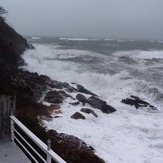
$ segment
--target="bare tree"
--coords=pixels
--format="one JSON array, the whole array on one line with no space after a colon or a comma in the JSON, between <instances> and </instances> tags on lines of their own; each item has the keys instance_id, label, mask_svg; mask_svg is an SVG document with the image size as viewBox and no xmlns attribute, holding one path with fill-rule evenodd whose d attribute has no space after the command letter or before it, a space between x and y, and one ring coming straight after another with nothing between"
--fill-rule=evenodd
<instances>
[{"instance_id":1,"label":"bare tree","mask_svg":"<svg viewBox=\"0 0 163 163\"><path fill-rule=\"evenodd\" d=\"M5 20L5 19L4 15L8 13L8 11L6 11L1 5L0 7L0 18L4 20Z\"/></svg>"}]
</instances>

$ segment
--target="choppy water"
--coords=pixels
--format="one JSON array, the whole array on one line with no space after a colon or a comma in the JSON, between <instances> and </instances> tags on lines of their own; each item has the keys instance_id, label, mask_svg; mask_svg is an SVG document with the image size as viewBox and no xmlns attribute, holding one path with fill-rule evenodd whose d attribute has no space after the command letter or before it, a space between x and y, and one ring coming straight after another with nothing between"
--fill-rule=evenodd
<instances>
[{"instance_id":1,"label":"choppy water","mask_svg":"<svg viewBox=\"0 0 163 163\"><path fill-rule=\"evenodd\" d=\"M57 38L47 38L33 37L29 38L29 42L33 43L37 50L31 50L26 52L23 57L28 65L26 68L32 71L37 71L38 73L47 75L54 79L62 81L79 83L97 93L109 102L114 103L113 100L121 101L122 98L127 97L132 94L136 95L156 105L160 109L162 109L163 97L163 42L159 41L138 41L130 40L88 39L79 39Z\"/></svg>"},{"instance_id":2,"label":"choppy water","mask_svg":"<svg viewBox=\"0 0 163 163\"><path fill-rule=\"evenodd\" d=\"M47 75L53 79L65 82L75 82L80 84L97 94L118 110L112 114L104 114L97 109L94 110L98 114L98 118L93 117L90 115L86 115L86 120L77 121L70 118L73 113L80 110L82 106L76 106L69 105L70 99L67 99L61 106L63 114L62 113L62 118L55 118L50 122L43 122L48 129L54 129L60 132L74 135L85 141L87 144L92 146L96 150L96 154L103 158L106 162L113 163L124 163L128 162L137 163L163 163L163 87L163 42L123 40L110 40L69 39L45 38L33 37L28 40L35 45L36 50L29 50L24 53L23 57L26 63L24 68L30 71ZM157 112L149 112L148 110L136 109L135 108L121 103L122 98L126 98L131 95L138 96L155 106L160 110Z\"/></svg>"}]
</instances>

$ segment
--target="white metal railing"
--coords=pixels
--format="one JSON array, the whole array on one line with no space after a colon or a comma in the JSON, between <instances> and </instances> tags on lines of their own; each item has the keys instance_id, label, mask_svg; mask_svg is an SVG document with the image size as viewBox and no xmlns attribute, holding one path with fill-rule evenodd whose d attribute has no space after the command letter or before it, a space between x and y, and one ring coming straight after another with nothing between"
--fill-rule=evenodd
<instances>
[{"instance_id":1,"label":"white metal railing","mask_svg":"<svg viewBox=\"0 0 163 163\"><path fill-rule=\"evenodd\" d=\"M12 141L16 140L19 144L36 163L39 163L35 157L32 154L23 144L19 139L20 138L42 161L42 162L47 163L51 163L52 161L53 160L58 163L66 163L63 159L54 152L50 147L50 138L47 142L48 145L47 145L43 142L35 135L25 126L14 116L12 116L14 115L10 116L11 130L11 139ZM34 147L29 143L28 142L14 126L15 123L28 137L30 139L47 155L47 159L46 159L38 153ZM19 138L15 135L17 134L19 137Z\"/></svg>"}]
</instances>

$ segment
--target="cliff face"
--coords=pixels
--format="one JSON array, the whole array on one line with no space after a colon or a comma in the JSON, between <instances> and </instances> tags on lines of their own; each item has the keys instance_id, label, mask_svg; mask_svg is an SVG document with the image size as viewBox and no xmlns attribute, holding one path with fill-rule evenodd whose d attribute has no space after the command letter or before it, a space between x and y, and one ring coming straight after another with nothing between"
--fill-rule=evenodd
<instances>
[{"instance_id":1,"label":"cliff face","mask_svg":"<svg viewBox=\"0 0 163 163\"><path fill-rule=\"evenodd\" d=\"M15 78L18 69L18 65L22 64L23 62L20 55L27 49L31 47L30 46L24 38L20 35L12 28L0 17L0 94L11 94L11 92L16 88L12 88L15 86L12 83L12 78Z\"/></svg>"},{"instance_id":2,"label":"cliff face","mask_svg":"<svg viewBox=\"0 0 163 163\"><path fill-rule=\"evenodd\" d=\"M20 53L21 55L26 49L30 48L30 46L24 38L16 32L13 28L9 27L7 23L1 18L0 19L0 66L8 65L9 67L14 68L18 68L18 63L19 65L22 61L20 57Z\"/></svg>"}]
</instances>

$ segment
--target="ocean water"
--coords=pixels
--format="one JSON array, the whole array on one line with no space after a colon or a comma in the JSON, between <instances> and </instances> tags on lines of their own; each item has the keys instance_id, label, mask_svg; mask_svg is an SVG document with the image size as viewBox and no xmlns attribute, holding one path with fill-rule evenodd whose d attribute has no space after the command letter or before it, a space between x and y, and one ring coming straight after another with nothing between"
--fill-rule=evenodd
<instances>
[{"instance_id":1,"label":"ocean water","mask_svg":"<svg viewBox=\"0 0 163 163\"><path fill-rule=\"evenodd\" d=\"M23 58L26 64L23 68L30 71L46 75L52 78L52 79L70 83L77 83L82 85L89 90L97 94L109 104L116 108L118 111L112 114L106 115L97 110L99 117L98 119L87 116L87 122L79 121L77 122L69 118L76 108L69 107L68 102L62 105L63 111L63 119L56 119L52 122L44 122L48 129L52 128L58 130L58 132L65 132L79 137L95 148L97 154L107 162L114 163L124 163L128 162L141 163L163 163L163 77L163 41L149 41L127 40L97 39L63 38L32 37L27 40L34 45L37 50L29 50L24 53ZM121 100L130 96L131 95L135 95L150 103L158 108L158 112L151 112L148 110L141 109L137 110L133 107L121 103Z\"/></svg>"}]
</instances>

